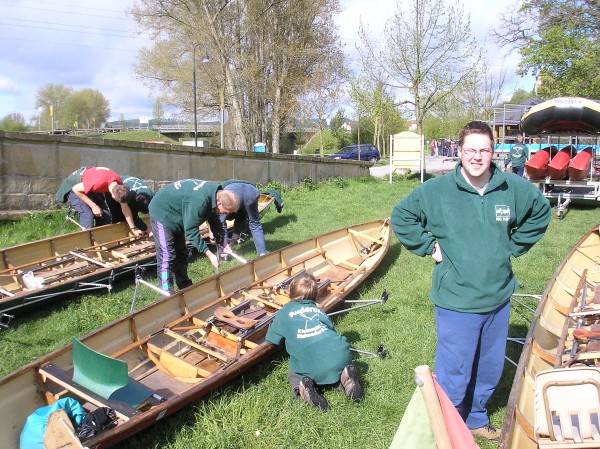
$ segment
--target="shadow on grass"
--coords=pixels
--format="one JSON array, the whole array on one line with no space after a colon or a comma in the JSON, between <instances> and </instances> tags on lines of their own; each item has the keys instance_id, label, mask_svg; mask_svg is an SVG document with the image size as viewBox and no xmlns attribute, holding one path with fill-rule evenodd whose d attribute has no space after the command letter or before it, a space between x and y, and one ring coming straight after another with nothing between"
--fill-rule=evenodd
<instances>
[{"instance_id":1,"label":"shadow on grass","mask_svg":"<svg viewBox=\"0 0 600 449\"><path fill-rule=\"evenodd\" d=\"M297 222L299 220L295 214L286 214L285 212L282 214L278 214L276 218L272 219L265 219L261 220L262 227L265 234L269 234L274 233L277 228L283 227L291 223Z\"/></svg>"},{"instance_id":2,"label":"shadow on grass","mask_svg":"<svg viewBox=\"0 0 600 449\"><path fill-rule=\"evenodd\" d=\"M503 408L507 405L516 371L516 367L508 361L505 361L503 372L499 383L487 406L490 415L498 410ZM517 342L507 341L506 356L517 364L519 359L523 346ZM528 326L521 324L511 324L509 327L509 336L513 338L523 338L527 335Z\"/></svg>"}]
</instances>

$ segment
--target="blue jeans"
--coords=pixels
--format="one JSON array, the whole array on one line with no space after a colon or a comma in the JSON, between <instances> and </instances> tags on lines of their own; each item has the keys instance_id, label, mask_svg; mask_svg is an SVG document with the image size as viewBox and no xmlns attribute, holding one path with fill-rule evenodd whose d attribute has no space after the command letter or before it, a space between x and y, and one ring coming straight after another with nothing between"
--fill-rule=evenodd
<instances>
[{"instance_id":1,"label":"blue jeans","mask_svg":"<svg viewBox=\"0 0 600 449\"><path fill-rule=\"evenodd\" d=\"M105 201L104 194L96 193L90 193L86 195L102 209L102 217L96 217L89 206L83 201L72 191L68 194L67 200L79 217L80 224L85 230L93 227L112 223L111 222L111 215L108 207Z\"/></svg>"},{"instance_id":2,"label":"blue jeans","mask_svg":"<svg viewBox=\"0 0 600 449\"><path fill-rule=\"evenodd\" d=\"M174 293L174 279L179 289L183 289L193 284L188 275L188 253L184 234L172 231L159 222L151 219L151 227L155 243L157 267L157 275L160 288L170 293Z\"/></svg>"},{"instance_id":3,"label":"blue jeans","mask_svg":"<svg viewBox=\"0 0 600 449\"><path fill-rule=\"evenodd\" d=\"M234 232L239 235L242 229L244 228L247 220L253 238L255 247L257 254L262 254L266 253L266 244L263 229L260 221L258 209L258 202L260 194L258 190L254 185L246 183L233 183L226 186L225 189L234 192L240 200L240 209L235 213L220 216L221 222L223 222L227 219L234 220Z\"/></svg>"},{"instance_id":4,"label":"blue jeans","mask_svg":"<svg viewBox=\"0 0 600 449\"><path fill-rule=\"evenodd\" d=\"M503 368L509 322L510 300L490 313L462 313L435 306L435 319L438 338L435 359L435 372L439 383L466 422L468 429L476 429L489 424L486 406L500 379Z\"/></svg>"},{"instance_id":5,"label":"blue jeans","mask_svg":"<svg viewBox=\"0 0 600 449\"><path fill-rule=\"evenodd\" d=\"M515 167L513 165L512 169L512 172L522 177L524 176L524 167Z\"/></svg>"}]
</instances>

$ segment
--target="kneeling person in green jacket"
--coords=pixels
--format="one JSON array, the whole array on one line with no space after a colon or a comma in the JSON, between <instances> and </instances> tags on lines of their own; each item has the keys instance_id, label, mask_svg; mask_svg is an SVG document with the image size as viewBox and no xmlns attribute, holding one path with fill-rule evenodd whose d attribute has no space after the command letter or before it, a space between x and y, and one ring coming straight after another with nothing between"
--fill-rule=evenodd
<instances>
[{"instance_id":1,"label":"kneeling person in green jacket","mask_svg":"<svg viewBox=\"0 0 600 449\"><path fill-rule=\"evenodd\" d=\"M322 386L331 385L343 391L351 400L358 402L363 398L363 392L358 372L352 363L349 345L345 337L337 333L331 320L315 303L318 292L317 282L312 275L304 275L293 280L290 284L290 301L277 313L266 335L266 339L270 344L278 345L285 341L286 350L290 356L290 368L288 379L292 387L294 397L325 411L329 406L325 397L317 391L315 384Z\"/></svg>"}]
</instances>

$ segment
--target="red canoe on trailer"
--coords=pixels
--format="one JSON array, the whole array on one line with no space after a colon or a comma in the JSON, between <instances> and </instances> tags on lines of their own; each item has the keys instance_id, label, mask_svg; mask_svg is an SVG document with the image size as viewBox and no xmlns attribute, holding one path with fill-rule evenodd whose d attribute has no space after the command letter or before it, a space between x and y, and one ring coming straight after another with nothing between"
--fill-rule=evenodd
<instances>
[{"instance_id":1,"label":"red canoe on trailer","mask_svg":"<svg viewBox=\"0 0 600 449\"><path fill-rule=\"evenodd\" d=\"M560 150L555 156L554 155L548 165L548 175L550 179L555 180L562 180L567 176L567 172L571 158L576 154L576 148L570 145Z\"/></svg>"},{"instance_id":2,"label":"red canoe on trailer","mask_svg":"<svg viewBox=\"0 0 600 449\"><path fill-rule=\"evenodd\" d=\"M591 147L587 147L579 153L571 160L568 171L570 181L581 181L590 176L591 166L593 155L593 150Z\"/></svg>"},{"instance_id":3,"label":"red canoe on trailer","mask_svg":"<svg viewBox=\"0 0 600 449\"><path fill-rule=\"evenodd\" d=\"M543 179L547 176L548 170L548 165L551 155L554 156L557 151L556 147L552 146L541 149L538 151L526 162L525 166L526 172L530 179Z\"/></svg>"}]
</instances>

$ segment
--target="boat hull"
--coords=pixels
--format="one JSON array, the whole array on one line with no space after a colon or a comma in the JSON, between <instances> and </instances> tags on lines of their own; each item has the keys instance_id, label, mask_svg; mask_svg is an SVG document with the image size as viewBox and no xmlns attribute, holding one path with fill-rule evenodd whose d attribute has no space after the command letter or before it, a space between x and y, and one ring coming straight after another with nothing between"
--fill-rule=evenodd
<instances>
[{"instance_id":1,"label":"boat hull","mask_svg":"<svg viewBox=\"0 0 600 449\"><path fill-rule=\"evenodd\" d=\"M551 160L548 164L548 177L553 180L560 180L565 179L569 165L569 163L574 153L574 147L569 146L560 150Z\"/></svg>"},{"instance_id":2,"label":"boat hull","mask_svg":"<svg viewBox=\"0 0 600 449\"><path fill-rule=\"evenodd\" d=\"M593 150L590 146L580 152L571 160L568 171L568 176L571 181L581 181L591 176L591 167L593 156Z\"/></svg>"},{"instance_id":3,"label":"boat hull","mask_svg":"<svg viewBox=\"0 0 600 449\"><path fill-rule=\"evenodd\" d=\"M526 172L527 176L531 179L543 179L547 176L548 172L548 166L551 156L554 156L556 153L556 146L549 147L543 148L538 151L526 162L525 167Z\"/></svg>"},{"instance_id":4,"label":"boat hull","mask_svg":"<svg viewBox=\"0 0 600 449\"><path fill-rule=\"evenodd\" d=\"M542 435L536 435L536 425L536 407L544 403L544 390L536 387L536 375L544 371L568 372L573 361L570 354L575 353L578 359L590 363L598 360L597 351L594 359L588 358L586 347L574 345L573 331L576 327L576 319L568 318L567 314L578 310L583 299L589 308L594 296L594 288L600 281L597 266L597 262L600 256L600 237L598 233L598 226L594 226L575 246L563 260L550 281L534 314L519 361L510 395L499 445L499 449L537 449L540 438L546 438ZM597 442L585 447L599 447ZM561 448L570 447L566 442ZM590 326L584 325L584 329Z\"/></svg>"},{"instance_id":5,"label":"boat hull","mask_svg":"<svg viewBox=\"0 0 600 449\"><path fill-rule=\"evenodd\" d=\"M520 124L521 130L528 135L556 134L575 135L595 135L600 134L600 104L595 101L578 97L560 97L539 104L534 106L526 113L522 116Z\"/></svg>"},{"instance_id":6,"label":"boat hull","mask_svg":"<svg viewBox=\"0 0 600 449\"><path fill-rule=\"evenodd\" d=\"M148 239L138 239L131 235L127 223L123 222L75 232L23 244L0 250L0 313L21 315L57 300L67 293L95 287L89 284L105 281L107 286L117 276L132 270L134 266L150 263L155 259L154 243Z\"/></svg>"},{"instance_id":7,"label":"boat hull","mask_svg":"<svg viewBox=\"0 0 600 449\"><path fill-rule=\"evenodd\" d=\"M374 271L385 256L390 243L391 231L387 220L379 220L338 230L294 244L223 272L149 305L107 325L82 338L81 342L96 351L126 362L129 376L166 399L163 403L148 403L135 414L119 416L119 423L115 428L107 430L85 443L88 447L106 447L123 440L173 413L227 382L277 350L265 341L265 334L272 319L285 302L289 301L286 290L290 280L304 272L312 273L319 281L318 305L328 312L334 309ZM67 395L76 399L89 411L96 407L113 405L110 401L97 399L72 384L57 385L50 367L63 373L68 377L74 366L72 345L67 345L43 357L0 380L0 412L4 418L0 423L0 431L9 447L18 447L19 434L27 416L38 408ZM216 317L219 310L235 314L237 318L255 316L253 326L242 328Z\"/></svg>"}]
</instances>

